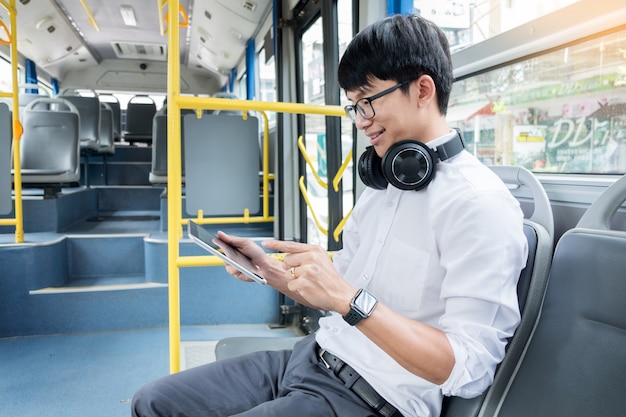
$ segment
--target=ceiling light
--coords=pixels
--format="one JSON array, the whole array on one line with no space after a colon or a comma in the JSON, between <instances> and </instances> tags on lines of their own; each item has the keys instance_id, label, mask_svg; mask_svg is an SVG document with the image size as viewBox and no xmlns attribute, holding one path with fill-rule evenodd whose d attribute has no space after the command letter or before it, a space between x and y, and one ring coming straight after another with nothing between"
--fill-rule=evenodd
<instances>
[{"instance_id":1,"label":"ceiling light","mask_svg":"<svg viewBox=\"0 0 626 417\"><path fill-rule=\"evenodd\" d=\"M137 26L137 23L135 15L134 10L132 6L126 5L120 5L120 10L124 23L129 26Z\"/></svg>"},{"instance_id":2,"label":"ceiling light","mask_svg":"<svg viewBox=\"0 0 626 417\"><path fill-rule=\"evenodd\" d=\"M35 26L37 30L47 30L48 27L52 25L53 21L54 20L50 17L48 16L38 21Z\"/></svg>"}]
</instances>

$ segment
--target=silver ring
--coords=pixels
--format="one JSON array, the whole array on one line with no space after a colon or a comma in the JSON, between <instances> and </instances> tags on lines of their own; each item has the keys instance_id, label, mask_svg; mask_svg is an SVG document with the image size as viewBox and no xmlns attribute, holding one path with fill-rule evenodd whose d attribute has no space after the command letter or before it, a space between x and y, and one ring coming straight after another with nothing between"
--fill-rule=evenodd
<instances>
[{"instance_id":1,"label":"silver ring","mask_svg":"<svg viewBox=\"0 0 626 417\"><path fill-rule=\"evenodd\" d=\"M294 279L298 277L296 275L295 272L295 267L291 267L290 270L291 277Z\"/></svg>"}]
</instances>

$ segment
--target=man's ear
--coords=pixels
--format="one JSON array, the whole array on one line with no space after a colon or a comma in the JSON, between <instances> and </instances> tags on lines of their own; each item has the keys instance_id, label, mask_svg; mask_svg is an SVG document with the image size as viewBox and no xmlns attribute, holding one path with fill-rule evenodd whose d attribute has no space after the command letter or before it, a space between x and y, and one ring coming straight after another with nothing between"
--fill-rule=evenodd
<instances>
[{"instance_id":1,"label":"man's ear","mask_svg":"<svg viewBox=\"0 0 626 417\"><path fill-rule=\"evenodd\" d=\"M417 80L418 96L418 107L425 107L434 101L436 104L436 89L434 81L431 76L424 74Z\"/></svg>"}]
</instances>

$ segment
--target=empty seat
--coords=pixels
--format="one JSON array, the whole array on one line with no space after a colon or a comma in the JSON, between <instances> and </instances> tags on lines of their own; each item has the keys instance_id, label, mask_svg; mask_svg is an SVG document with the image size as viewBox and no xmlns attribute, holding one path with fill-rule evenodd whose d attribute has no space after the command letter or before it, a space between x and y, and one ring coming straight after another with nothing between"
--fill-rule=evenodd
<instances>
[{"instance_id":1,"label":"empty seat","mask_svg":"<svg viewBox=\"0 0 626 417\"><path fill-rule=\"evenodd\" d=\"M99 140L100 130L100 103L97 96L87 96L63 95L58 97L68 100L78 109L80 116L80 146L82 151L88 153L94 153L99 152L100 148Z\"/></svg>"},{"instance_id":2,"label":"empty seat","mask_svg":"<svg viewBox=\"0 0 626 417\"><path fill-rule=\"evenodd\" d=\"M37 84L20 84L18 88L19 88L20 92L18 93L19 111L19 117L21 121L23 112L26 107L30 102L39 98L46 97L50 97L48 93L42 88Z\"/></svg>"},{"instance_id":3,"label":"empty seat","mask_svg":"<svg viewBox=\"0 0 626 417\"><path fill-rule=\"evenodd\" d=\"M11 213L12 207L11 178L11 163L12 123L12 115L6 102L0 102L0 215Z\"/></svg>"},{"instance_id":4,"label":"empty seat","mask_svg":"<svg viewBox=\"0 0 626 417\"><path fill-rule=\"evenodd\" d=\"M99 140L99 146L98 153L105 154L114 154L115 150L114 145L114 131L113 112L109 104L108 103L101 102L101 112Z\"/></svg>"},{"instance_id":5,"label":"empty seat","mask_svg":"<svg viewBox=\"0 0 626 417\"><path fill-rule=\"evenodd\" d=\"M31 102L24 110L23 133L20 143L20 151L22 182L24 186L43 187L46 191L47 196L59 191L60 186L77 186L80 180L80 149L79 142L80 118L78 109L68 100L57 98L40 98Z\"/></svg>"},{"instance_id":6,"label":"empty seat","mask_svg":"<svg viewBox=\"0 0 626 417\"><path fill-rule=\"evenodd\" d=\"M114 141L119 141L121 138L121 131L122 133L121 124L121 109L119 101L114 95L110 94L100 94L98 97L100 101L106 103L111 108L113 115L113 135Z\"/></svg>"},{"instance_id":7,"label":"empty seat","mask_svg":"<svg viewBox=\"0 0 626 417\"><path fill-rule=\"evenodd\" d=\"M490 168L502 178L504 182L515 188L523 189L531 196L534 203L534 210L530 218L524 220L524 231L529 244L527 265L521 272L517 289L521 315L521 322L507 349L505 357L496 374L508 375L512 374L536 321L544 294L552 256L554 221L549 199L538 179L529 171L521 167L503 166L495 166ZM215 349L216 357L220 359L239 355L262 349L277 350L291 348L299 338L278 338L238 337L222 339L218 342ZM493 386L481 396L471 399L465 399L458 397L445 397L441 415L448 417L468 417L477 416L486 396L490 395Z\"/></svg>"},{"instance_id":8,"label":"empty seat","mask_svg":"<svg viewBox=\"0 0 626 417\"><path fill-rule=\"evenodd\" d=\"M563 234L556 247L542 309L534 331L512 378L496 380L493 385L502 383L504 395L486 400L481 416L522 417L530 416L537 417L557 416L580 417L596 416L611 417L624 416L626 408L624 389L626 382L626 305L623 298L626 293L626 231L610 230L611 219L626 199L626 175L601 194L581 218L576 227Z\"/></svg>"},{"instance_id":9,"label":"empty seat","mask_svg":"<svg viewBox=\"0 0 626 417\"><path fill-rule=\"evenodd\" d=\"M166 185L168 180L167 174L168 170L167 165L167 146L168 141L167 112L167 107L165 104L154 116L153 123L152 158L151 170L149 174L149 180L152 185ZM186 114L194 114L194 110L181 109L181 155L184 155L184 143L182 140L184 128L183 117ZM181 157L181 172L183 183L185 172L184 158Z\"/></svg>"},{"instance_id":10,"label":"empty seat","mask_svg":"<svg viewBox=\"0 0 626 417\"><path fill-rule=\"evenodd\" d=\"M186 190L185 211L190 215L195 215L201 210L206 216L233 216L242 215L247 211L251 213L258 213L261 207L259 195L260 195L259 173L260 168L258 138L258 119L254 117L243 118L239 116L207 114L200 118L189 114L183 117L184 134L185 182ZM234 170L236 170L236 175L226 175Z\"/></svg>"},{"instance_id":11,"label":"empty seat","mask_svg":"<svg viewBox=\"0 0 626 417\"><path fill-rule=\"evenodd\" d=\"M141 95L135 95L128 103L126 112L125 127L121 137L127 142L132 143L140 142L150 144L152 141L152 133L153 119L156 113L156 106L154 102L149 96Z\"/></svg>"}]
</instances>

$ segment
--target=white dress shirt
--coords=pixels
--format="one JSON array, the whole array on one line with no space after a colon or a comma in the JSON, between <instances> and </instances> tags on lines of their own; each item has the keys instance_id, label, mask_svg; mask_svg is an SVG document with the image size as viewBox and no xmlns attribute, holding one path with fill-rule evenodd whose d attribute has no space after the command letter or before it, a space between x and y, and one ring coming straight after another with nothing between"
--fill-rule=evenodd
<instances>
[{"instance_id":1,"label":"white dress shirt","mask_svg":"<svg viewBox=\"0 0 626 417\"><path fill-rule=\"evenodd\" d=\"M365 288L380 301L398 313L445 331L454 352L455 364L447 381L441 385L430 383L403 368L355 327L348 325L337 312L321 319L316 338L319 345L348 363L405 416L439 416L443 394L470 397L479 395L491 384L496 366L504 357L506 341L514 332L520 320L516 288L518 278L527 258L527 241L523 232L523 214L517 201L498 177L468 152L463 151L457 156L437 164L436 175L425 189L418 191L402 191L390 185L384 190L366 189L357 202L343 232L343 249L334 256L334 265L344 279L358 288ZM450 134L428 143L433 148L449 139Z\"/></svg>"}]
</instances>

